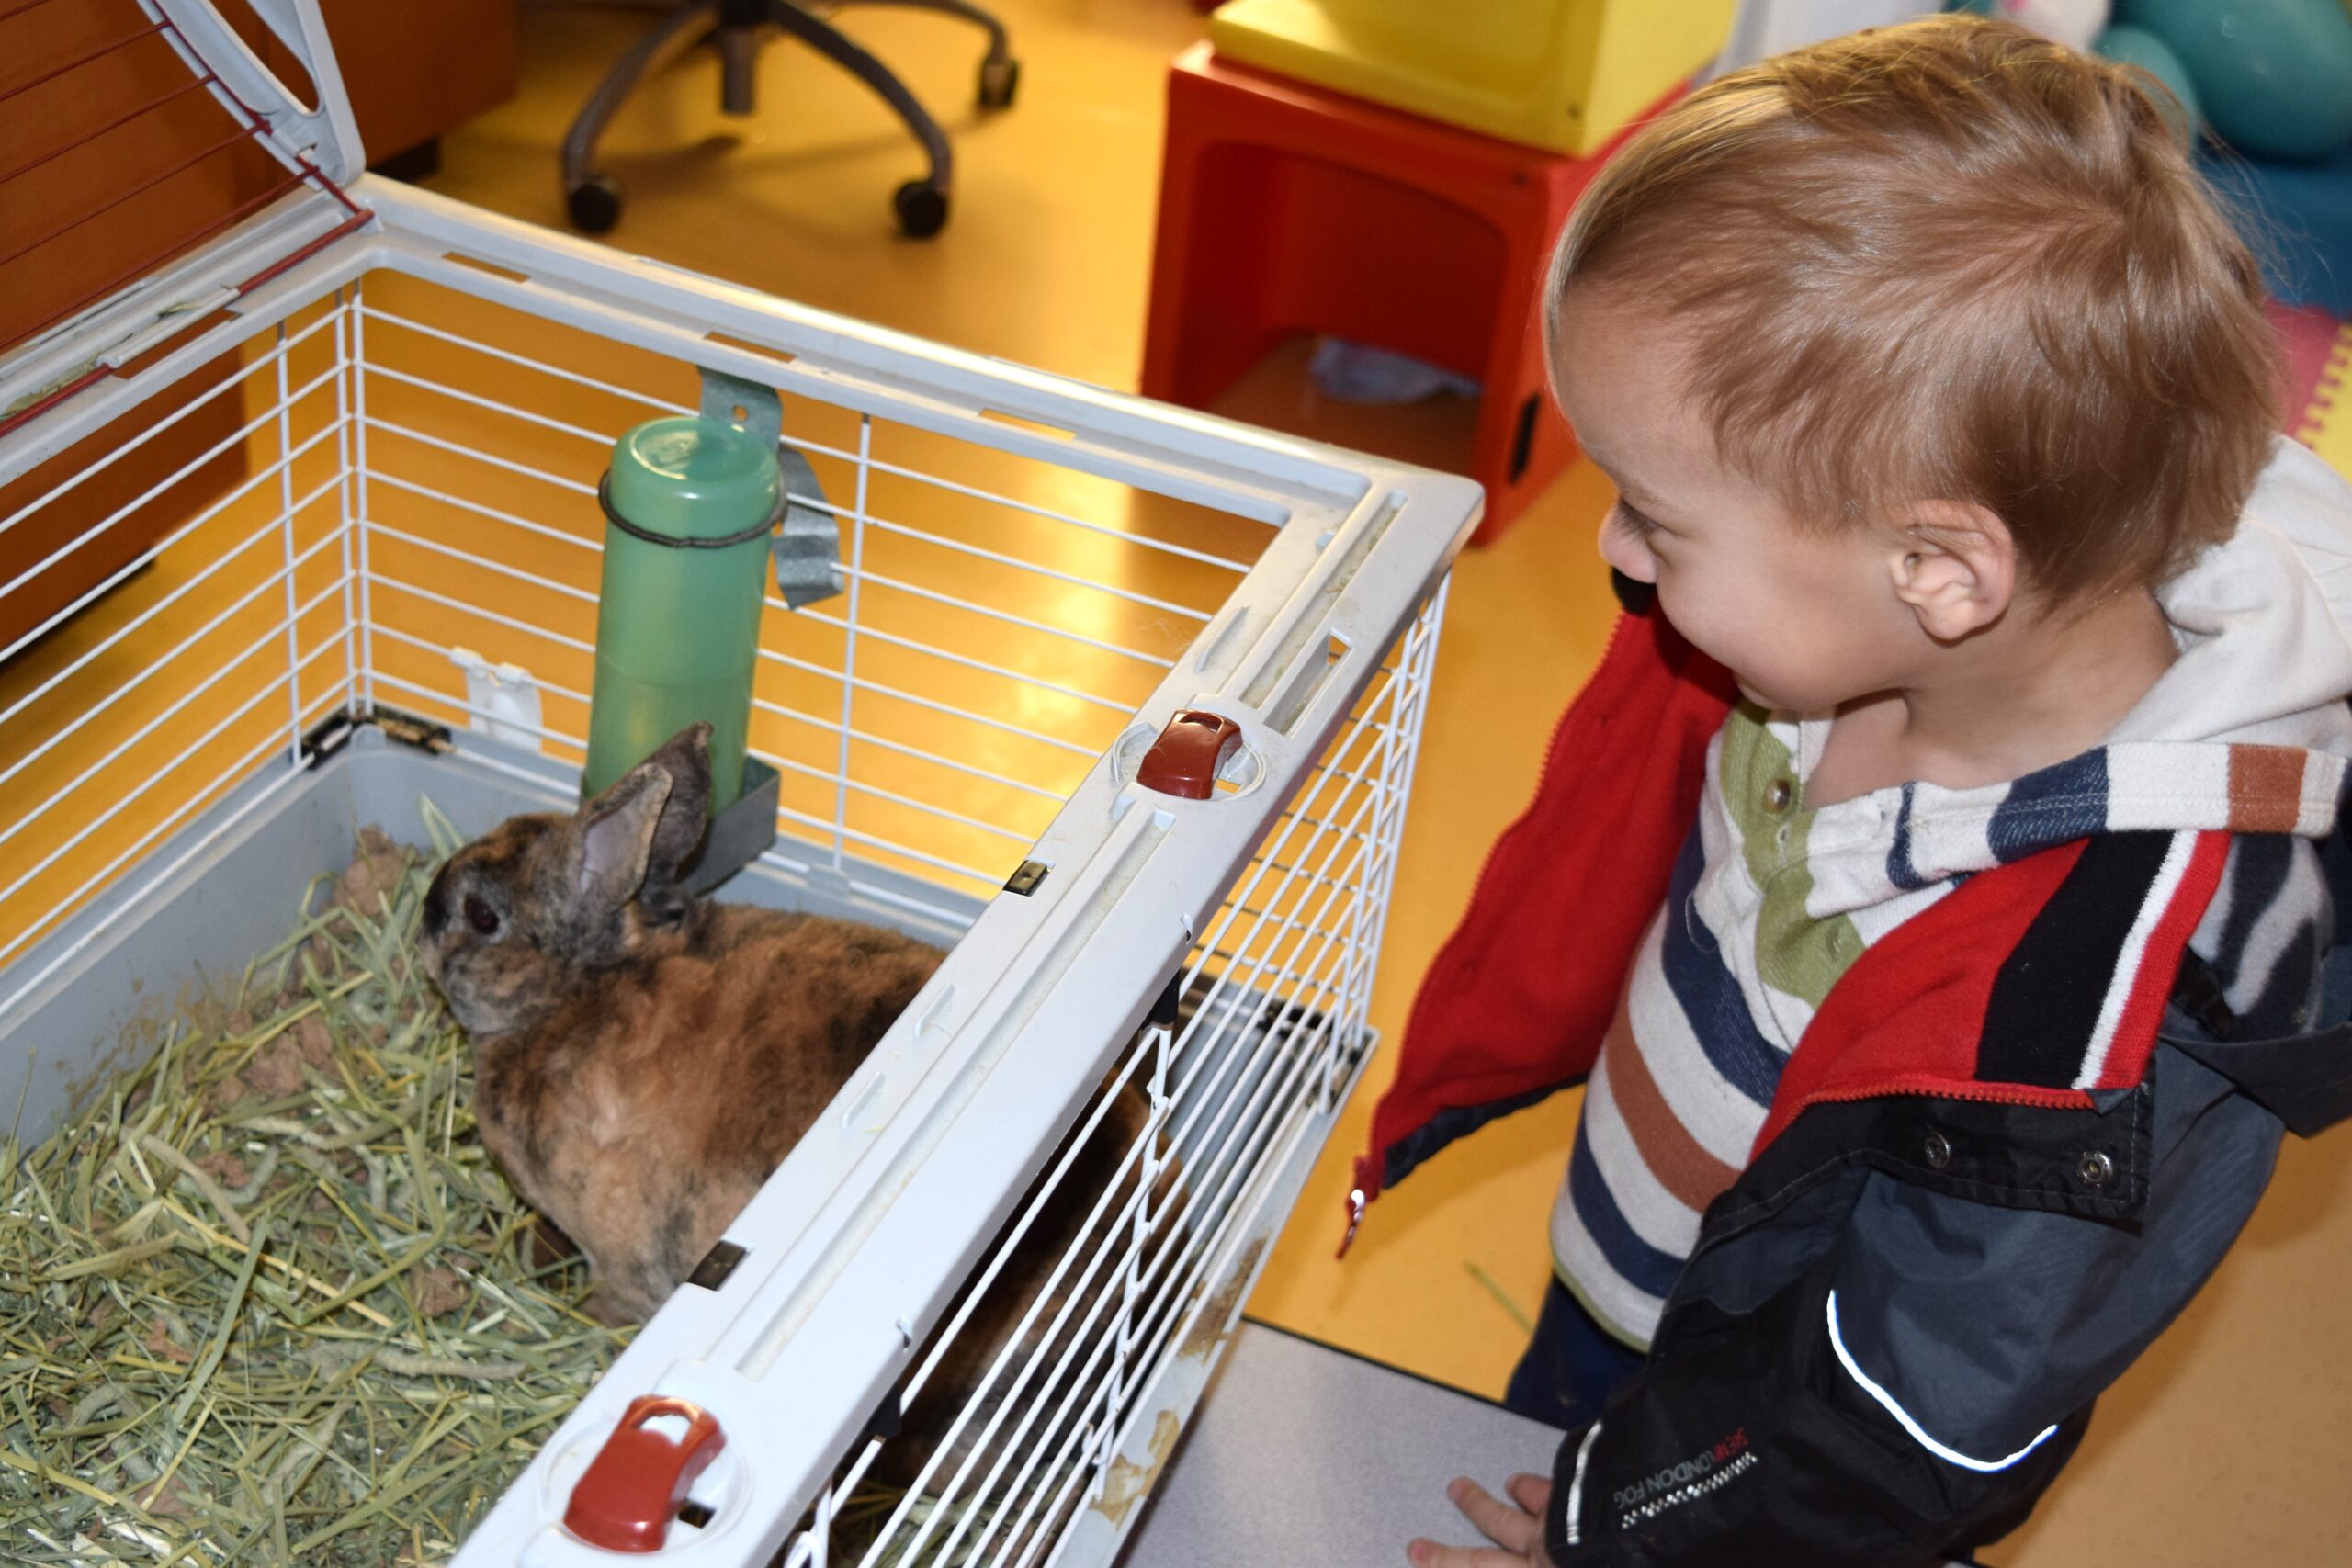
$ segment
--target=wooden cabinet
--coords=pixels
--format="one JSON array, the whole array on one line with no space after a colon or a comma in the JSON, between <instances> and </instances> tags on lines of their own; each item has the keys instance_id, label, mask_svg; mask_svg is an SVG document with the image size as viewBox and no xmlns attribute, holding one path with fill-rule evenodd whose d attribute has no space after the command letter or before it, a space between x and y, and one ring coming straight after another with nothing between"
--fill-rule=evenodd
<instances>
[{"instance_id":1,"label":"wooden cabinet","mask_svg":"<svg viewBox=\"0 0 2352 1568\"><path fill-rule=\"evenodd\" d=\"M244 400L232 389L216 396L122 458L101 469L0 536L0 585L6 585L78 539L79 546L0 600L0 649L6 649L137 558L159 538L242 481L250 468L244 444L232 441L215 455L205 456L232 437L246 417ZM85 440L0 491L0 520L220 387L236 369L234 355L212 362L147 404L127 425ZM141 495L186 467L190 470L145 501ZM134 501L138 508L101 532L93 532Z\"/></svg>"},{"instance_id":2,"label":"wooden cabinet","mask_svg":"<svg viewBox=\"0 0 2352 1568\"><path fill-rule=\"evenodd\" d=\"M173 255L221 231L285 182L285 168L242 134L132 0L60 0L0 15L0 353L57 325ZM512 0L323 0L323 9L369 159L383 159L426 142L512 93L516 67L516 11ZM230 435L248 418L245 400L234 391L220 395L63 500L0 533L0 589ZM119 569L250 471L243 446L233 445L137 508L98 538L0 596L0 649ZM125 425L0 491L0 522L61 479L176 412L236 371L233 356L215 363ZM223 6L292 89L310 86L291 57L231 0Z\"/></svg>"},{"instance_id":3,"label":"wooden cabinet","mask_svg":"<svg viewBox=\"0 0 2352 1568\"><path fill-rule=\"evenodd\" d=\"M323 0L322 7L369 164L373 164L412 151L513 96L520 56L518 6L511 0Z\"/></svg>"}]
</instances>

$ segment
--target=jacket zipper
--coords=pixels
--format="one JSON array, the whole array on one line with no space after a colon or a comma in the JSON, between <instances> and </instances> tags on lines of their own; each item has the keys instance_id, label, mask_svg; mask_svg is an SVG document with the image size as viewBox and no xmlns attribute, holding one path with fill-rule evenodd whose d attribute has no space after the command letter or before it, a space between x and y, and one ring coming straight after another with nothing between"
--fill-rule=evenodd
<instances>
[{"instance_id":1,"label":"jacket zipper","mask_svg":"<svg viewBox=\"0 0 2352 1568\"><path fill-rule=\"evenodd\" d=\"M1798 1107L1798 1114L1818 1104L1847 1103L1874 1099L1936 1098L2044 1109L2069 1109L2053 1096L2085 1094L2082 1090L2011 1089L2000 1086L1956 1083L1933 1089L1872 1088L1821 1091L1807 1097Z\"/></svg>"},{"instance_id":2,"label":"jacket zipper","mask_svg":"<svg viewBox=\"0 0 2352 1568\"><path fill-rule=\"evenodd\" d=\"M1805 1098L1790 1122L1792 1126L1804 1111L1817 1105L1883 1099L1944 1099L2043 1109L2066 1109L2049 1099L2049 1092L2065 1093L2080 1091L2051 1091L2039 1093L2021 1089L2007 1089L1997 1086L1951 1084L1929 1089L1885 1088L1822 1091ZM1702 1222L1701 1234L1684 1267L1705 1253L1747 1230L1746 1225L1709 1235Z\"/></svg>"}]
</instances>

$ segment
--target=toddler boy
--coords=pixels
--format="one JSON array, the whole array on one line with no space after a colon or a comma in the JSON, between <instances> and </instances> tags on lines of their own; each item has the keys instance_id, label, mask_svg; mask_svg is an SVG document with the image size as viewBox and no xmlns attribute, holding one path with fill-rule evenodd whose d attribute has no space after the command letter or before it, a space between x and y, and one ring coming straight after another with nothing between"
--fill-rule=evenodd
<instances>
[{"instance_id":1,"label":"toddler boy","mask_svg":"<svg viewBox=\"0 0 2352 1568\"><path fill-rule=\"evenodd\" d=\"M1635 613L1559 730L1535 805L1498 843L1470 911L1427 978L1360 1178L1361 1200L1480 1122L1585 1079L1583 1117L1550 1233L1557 1276L1510 1403L1569 1429L1552 1480L1517 1479L1506 1504L1461 1481L1453 1494L1496 1549L1411 1548L1431 1564L1917 1565L1962 1557L2018 1523L2077 1445L2093 1401L2177 1314L2225 1254L2266 1185L2283 1127L2308 1134L2352 1109L2352 1037L2329 980L2338 806L2352 752L2352 493L2311 455L2278 438L2274 350L2254 261L2211 201L2147 80L2001 24L1948 17L1838 40L1747 69L1698 91L1629 143L1584 197L1557 252L1547 298L1556 395L1588 452L1620 490L1601 545Z\"/></svg>"}]
</instances>

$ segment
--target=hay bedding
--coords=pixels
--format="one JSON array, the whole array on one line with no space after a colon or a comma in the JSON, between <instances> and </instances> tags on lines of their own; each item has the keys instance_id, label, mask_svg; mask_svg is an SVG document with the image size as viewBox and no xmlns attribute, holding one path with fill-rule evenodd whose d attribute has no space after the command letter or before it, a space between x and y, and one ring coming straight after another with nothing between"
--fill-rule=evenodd
<instances>
[{"instance_id":1,"label":"hay bedding","mask_svg":"<svg viewBox=\"0 0 2352 1568\"><path fill-rule=\"evenodd\" d=\"M348 871L315 885L289 937L208 1004L169 1027L158 1051L36 1149L7 1147L0 1176L0 1558L9 1564L305 1564L414 1568L443 1562L628 1339L582 1314L586 1269L550 1248L474 1136L470 1053L409 947L431 867L371 829ZM427 807L426 818L445 854L456 838Z\"/></svg>"},{"instance_id":2,"label":"hay bedding","mask_svg":"<svg viewBox=\"0 0 2352 1568\"><path fill-rule=\"evenodd\" d=\"M0 1564L440 1568L634 1332L599 1325L581 1310L590 1286L584 1263L556 1244L488 1158L472 1124L472 1054L411 951L431 872L459 839L428 802L424 812L439 853L431 861L369 828L345 872L313 884L289 935L229 987L170 1025L148 1063L118 1077L37 1148L0 1147ZM831 1544L845 1562L863 1557L902 1492L869 1480L843 1503ZM917 1554L927 1566L968 1562L993 1509L981 1506L958 1551L944 1553L945 1527Z\"/></svg>"}]
</instances>

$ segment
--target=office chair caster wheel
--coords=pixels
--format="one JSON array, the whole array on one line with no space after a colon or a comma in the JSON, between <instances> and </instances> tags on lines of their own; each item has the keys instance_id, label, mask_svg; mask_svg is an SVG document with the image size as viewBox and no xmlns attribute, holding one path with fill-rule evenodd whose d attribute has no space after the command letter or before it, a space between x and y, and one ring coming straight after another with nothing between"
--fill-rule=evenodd
<instances>
[{"instance_id":1,"label":"office chair caster wheel","mask_svg":"<svg viewBox=\"0 0 2352 1568\"><path fill-rule=\"evenodd\" d=\"M1014 103L1020 78L1020 62L1008 58L1001 61L990 59L983 61L978 73L978 106L984 110L999 110L1010 107Z\"/></svg>"},{"instance_id":2,"label":"office chair caster wheel","mask_svg":"<svg viewBox=\"0 0 2352 1568\"><path fill-rule=\"evenodd\" d=\"M618 182L610 175L596 173L567 192L567 206L570 220L574 228L586 234L601 236L616 228L622 210L622 190Z\"/></svg>"},{"instance_id":3,"label":"office chair caster wheel","mask_svg":"<svg viewBox=\"0 0 2352 1568\"><path fill-rule=\"evenodd\" d=\"M949 199L946 192L926 181L913 180L901 185L894 195L894 206L900 229L910 238L927 239L935 235L945 226L949 214Z\"/></svg>"}]
</instances>

